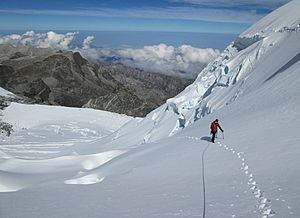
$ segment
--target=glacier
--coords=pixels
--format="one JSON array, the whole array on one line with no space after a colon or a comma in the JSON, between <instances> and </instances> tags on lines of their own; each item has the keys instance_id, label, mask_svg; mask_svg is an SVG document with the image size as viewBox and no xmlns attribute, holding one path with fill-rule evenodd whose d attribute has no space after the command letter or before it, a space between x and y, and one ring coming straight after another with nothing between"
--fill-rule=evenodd
<instances>
[{"instance_id":1,"label":"glacier","mask_svg":"<svg viewBox=\"0 0 300 218\"><path fill-rule=\"evenodd\" d=\"M14 125L15 131L10 137L3 137L0 143L0 214L4 217L182 217L209 217L213 218L236 217L258 217L262 218L277 217L300 217L300 170L299 166L300 146L299 130L300 126L300 79L299 75L300 63L300 18L299 13L300 1L294 0L271 13L243 33L225 49L223 53L200 72L196 80L181 93L150 113L144 118L134 118L102 111L13 103L2 112L1 120ZM218 117L224 130L224 138L219 135L216 143L210 143L209 123ZM6 91L1 89L0 95L7 95Z\"/></svg>"}]
</instances>

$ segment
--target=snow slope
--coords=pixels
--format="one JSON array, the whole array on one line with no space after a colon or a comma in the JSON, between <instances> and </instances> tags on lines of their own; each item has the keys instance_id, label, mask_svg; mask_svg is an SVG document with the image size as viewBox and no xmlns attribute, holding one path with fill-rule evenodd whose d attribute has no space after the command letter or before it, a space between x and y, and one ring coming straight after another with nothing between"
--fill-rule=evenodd
<instances>
[{"instance_id":1,"label":"snow slope","mask_svg":"<svg viewBox=\"0 0 300 218\"><path fill-rule=\"evenodd\" d=\"M10 97L14 96L14 94L0 87L0 96L6 97Z\"/></svg>"},{"instance_id":2,"label":"snow slope","mask_svg":"<svg viewBox=\"0 0 300 218\"><path fill-rule=\"evenodd\" d=\"M199 75L195 82L178 95L143 119L124 119L117 116L107 118L106 112L86 111L86 109L71 109L59 115L58 111L68 109L36 106L13 104L4 111L5 122L15 122L19 128L12 137L1 142L0 149L0 197L0 214L5 217L207 217L215 218L234 217L258 217L262 218L277 217L300 217L300 170L299 166L300 146L299 130L300 126L300 79L299 75L300 63L300 48L299 17L300 1L293 1L270 14L237 38L216 60L208 65ZM220 135L216 144L209 143L209 123L217 117L221 120L221 126L225 129L225 139ZM90 124L96 115L100 119ZM35 121L27 118L34 114ZM81 131L86 128L94 131Z\"/></svg>"},{"instance_id":3,"label":"snow slope","mask_svg":"<svg viewBox=\"0 0 300 218\"><path fill-rule=\"evenodd\" d=\"M13 124L15 128L19 129L24 128L32 128L34 127L39 128L40 125L50 125L53 123L59 124L58 123L66 124L68 122L75 124L81 122L80 127L85 125L90 128L94 125L94 129L100 131L94 134L98 136L102 134L105 136L117 130L121 126L133 118L128 116L109 112L96 110L85 108L74 108L57 106L35 105L25 105L17 103L12 103L4 112L4 121ZM90 133L94 133L91 129ZM82 134L84 137L85 135L83 132ZM56 131L60 131L59 129Z\"/></svg>"}]
</instances>

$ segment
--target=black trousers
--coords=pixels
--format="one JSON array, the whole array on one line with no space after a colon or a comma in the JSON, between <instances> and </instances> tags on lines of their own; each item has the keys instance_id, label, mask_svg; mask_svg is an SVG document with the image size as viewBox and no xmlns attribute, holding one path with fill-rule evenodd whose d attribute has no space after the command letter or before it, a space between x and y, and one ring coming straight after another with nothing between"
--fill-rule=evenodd
<instances>
[{"instance_id":1,"label":"black trousers","mask_svg":"<svg viewBox=\"0 0 300 218\"><path fill-rule=\"evenodd\" d=\"M215 139L217 132L211 132L212 136L211 140L214 144L215 140Z\"/></svg>"}]
</instances>

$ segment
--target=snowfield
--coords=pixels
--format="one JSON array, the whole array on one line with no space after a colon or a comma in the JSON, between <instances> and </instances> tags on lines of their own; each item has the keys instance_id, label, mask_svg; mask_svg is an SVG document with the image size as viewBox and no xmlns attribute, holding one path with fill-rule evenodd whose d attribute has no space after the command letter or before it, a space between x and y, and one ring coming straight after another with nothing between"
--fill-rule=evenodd
<instances>
[{"instance_id":1,"label":"snowfield","mask_svg":"<svg viewBox=\"0 0 300 218\"><path fill-rule=\"evenodd\" d=\"M77 109L13 103L3 111L2 120L14 125L16 131L9 137L4 137L0 143L0 217L50 217L128 217L132 218L149 217L176 217L239 218L300 217L300 138L299 134L300 124L300 42L299 17L300 1L295 0L270 14L237 38L221 55L201 72L195 82L178 95L142 119L128 117L107 112L88 109ZM209 124L218 117L225 134L218 134L217 143L210 143Z\"/></svg>"}]
</instances>

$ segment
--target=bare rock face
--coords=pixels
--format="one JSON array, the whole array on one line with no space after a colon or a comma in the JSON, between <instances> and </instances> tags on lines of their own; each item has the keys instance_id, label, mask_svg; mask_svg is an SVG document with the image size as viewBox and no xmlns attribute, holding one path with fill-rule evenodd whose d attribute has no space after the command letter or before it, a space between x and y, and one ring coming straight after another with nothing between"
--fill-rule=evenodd
<instances>
[{"instance_id":1,"label":"bare rock face","mask_svg":"<svg viewBox=\"0 0 300 218\"><path fill-rule=\"evenodd\" d=\"M6 45L0 45L0 86L20 96L24 96L32 100L37 103L77 107L87 107L121 113L133 116L144 116L149 112L164 103L166 99L172 97L184 89L184 88L193 81L163 75L146 72L141 70L124 66L104 63L91 63L85 59L78 53L58 51L47 49L38 49L25 46L19 47L14 47Z\"/></svg>"}]
</instances>

